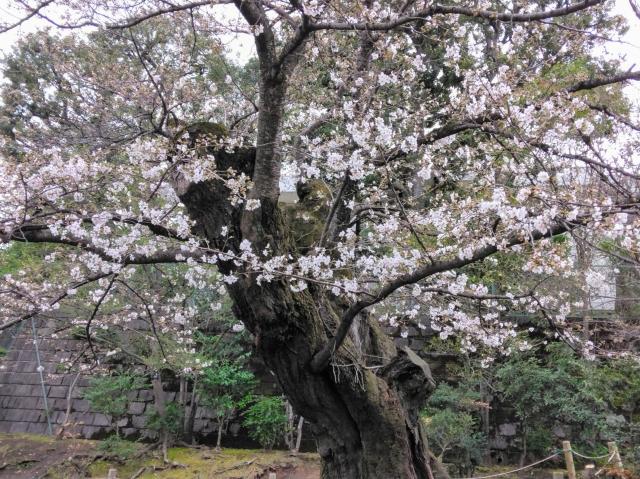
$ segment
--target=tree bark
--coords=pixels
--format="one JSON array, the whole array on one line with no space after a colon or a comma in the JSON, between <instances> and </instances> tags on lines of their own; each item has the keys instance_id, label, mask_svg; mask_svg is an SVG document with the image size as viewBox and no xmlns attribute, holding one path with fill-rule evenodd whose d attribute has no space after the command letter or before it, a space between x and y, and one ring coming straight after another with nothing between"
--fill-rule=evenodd
<instances>
[{"instance_id":1,"label":"tree bark","mask_svg":"<svg viewBox=\"0 0 640 479\"><path fill-rule=\"evenodd\" d=\"M314 354L326 345L347 305L340 304L312 285L305 291L294 293L286 283L278 279L258 284L252 271L241 271L236 282L228 286L234 313L253 335L257 352L274 373L297 414L306 418L316 439L323 466L323 478L359 479L384 477L390 479L428 478L428 452L425 434L419 420L419 412L434 384L427 364L408 348L397 350L392 340L381 331L376 321L363 314L343 344L333 355L331 366L315 373L310 366ZM237 250L247 224L251 226L251 241L255 251L262 251L267 245L274 254L295 252L276 199L262 197L260 207L248 214L229 203L229 192L221 182L212 180L192 185L179 193L199 233L217 248ZM215 153L217 168L225 171L230 167L250 175L253 169L254 150L237 150L233 152L219 151ZM235 264L221 262L218 266L223 274L239 273ZM229 234L223 237L220 233L222 226L228 226Z\"/></svg>"},{"instance_id":2,"label":"tree bark","mask_svg":"<svg viewBox=\"0 0 640 479\"><path fill-rule=\"evenodd\" d=\"M196 402L197 380L197 375L193 382L191 395L187 406L185 406L185 411L184 424L183 435L184 441L190 444L195 444L195 438L193 432L196 412L197 406Z\"/></svg>"},{"instance_id":3,"label":"tree bark","mask_svg":"<svg viewBox=\"0 0 640 479\"><path fill-rule=\"evenodd\" d=\"M152 389L154 396L154 406L158 415L162 418L164 418L166 413L166 407L161 375L158 371L152 380ZM169 437L165 428L162 428L159 432L163 457L163 461L167 464L168 460L167 452Z\"/></svg>"},{"instance_id":4,"label":"tree bark","mask_svg":"<svg viewBox=\"0 0 640 479\"><path fill-rule=\"evenodd\" d=\"M220 451L221 449L221 443L223 431L224 419L218 419L218 423L217 438L215 451Z\"/></svg>"}]
</instances>

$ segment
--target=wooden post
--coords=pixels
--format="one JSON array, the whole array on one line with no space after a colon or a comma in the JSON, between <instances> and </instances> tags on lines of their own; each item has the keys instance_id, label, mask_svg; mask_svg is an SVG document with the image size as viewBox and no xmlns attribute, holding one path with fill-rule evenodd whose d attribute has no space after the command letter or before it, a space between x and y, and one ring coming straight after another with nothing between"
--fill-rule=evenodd
<instances>
[{"instance_id":1,"label":"wooden post","mask_svg":"<svg viewBox=\"0 0 640 479\"><path fill-rule=\"evenodd\" d=\"M612 461L611 461L614 466L621 469L623 468L623 466L619 452L616 443L612 441L613 442L608 442L608 446L609 452L610 457L613 456Z\"/></svg>"},{"instance_id":2,"label":"wooden post","mask_svg":"<svg viewBox=\"0 0 640 479\"><path fill-rule=\"evenodd\" d=\"M573 454L572 454L570 441L563 441L562 443L563 447L563 451L568 475L568 479L576 479L576 474L575 467L573 459Z\"/></svg>"},{"instance_id":3,"label":"wooden post","mask_svg":"<svg viewBox=\"0 0 640 479\"><path fill-rule=\"evenodd\" d=\"M564 471L553 471L552 474L552 479L564 479L564 475L565 477Z\"/></svg>"},{"instance_id":4,"label":"wooden post","mask_svg":"<svg viewBox=\"0 0 640 479\"><path fill-rule=\"evenodd\" d=\"M294 452L297 454L299 452L301 444L302 436L303 429L304 419L301 415L298 422L297 431L295 448Z\"/></svg>"},{"instance_id":5,"label":"wooden post","mask_svg":"<svg viewBox=\"0 0 640 479\"><path fill-rule=\"evenodd\" d=\"M589 464L585 466L583 473L582 479L595 479L595 465L593 464Z\"/></svg>"}]
</instances>

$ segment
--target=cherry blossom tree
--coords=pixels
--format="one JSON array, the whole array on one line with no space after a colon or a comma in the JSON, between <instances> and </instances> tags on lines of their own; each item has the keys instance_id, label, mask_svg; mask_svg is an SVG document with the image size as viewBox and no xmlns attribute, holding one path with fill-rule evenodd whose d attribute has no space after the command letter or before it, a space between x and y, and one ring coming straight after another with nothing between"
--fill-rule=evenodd
<instances>
[{"instance_id":1,"label":"cherry blossom tree","mask_svg":"<svg viewBox=\"0 0 640 479\"><path fill-rule=\"evenodd\" d=\"M294 409L312 425L326 478L431 478L427 440L418 414L434 385L427 364L410 349L396 347L381 326L431 328L444 338L454 335L467 350L489 348L498 352L526 346L505 313L510 310L541 314L549 328L592 355L598 347L564 332L565 319L574 304L555 282L574 275L572 258L560 236L603 237L630 252L638 249L638 108L622 94L623 83L640 79L638 70L622 70L620 60L605 60L594 53L624 30L624 20L611 15L609 1L459 2L451 4L426 1L348 2L257 0L174 2L15 0L13 7L23 15L2 27L7 31L39 18L52 28L22 38L5 62L2 111L3 155L0 165L0 233L6 248L14 242L43 243L66 265L66 276L53 282L24 275L6 275L1 281L3 328L58 308L83 288L96 311L108 304L144 265L181 264L189 286L203 291L226 288L236 316L253 335L256 349L278 379ZM167 328L194 313L181 311L179 300L166 307L143 300L152 285L132 305ZM499 267L516 254L526 281L501 281L476 272ZM254 57L243 63L232 59L233 46L248 36L254 40ZM281 189L295 185L298 203L280 204ZM92 337L92 319L86 322L87 337Z\"/></svg>"}]
</instances>

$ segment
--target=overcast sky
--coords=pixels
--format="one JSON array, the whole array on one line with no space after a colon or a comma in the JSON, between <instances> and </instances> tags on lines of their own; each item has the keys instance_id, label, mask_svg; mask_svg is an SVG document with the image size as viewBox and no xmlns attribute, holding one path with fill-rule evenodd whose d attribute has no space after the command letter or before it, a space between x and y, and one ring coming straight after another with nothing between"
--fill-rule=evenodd
<instances>
[{"instance_id":1,"label":"overcast sky","mask_svg":"<svg viewBox=\"0 0 640 479\"><path fill-rule=\"evenodd\" d=\"M615 7L614 12L625 17L629 24L629 30L622 40L626 43L618 43L610 42L605 45L605 55L611 55L625 58L624 66L627 70L633 67L640 70L640 19L637 18L632 10L628 0L617 0ZM625 89L628 95L638 101L640 100L640 86L639 82L629 82L629 84Z\"/></svg>"}]
</instances>

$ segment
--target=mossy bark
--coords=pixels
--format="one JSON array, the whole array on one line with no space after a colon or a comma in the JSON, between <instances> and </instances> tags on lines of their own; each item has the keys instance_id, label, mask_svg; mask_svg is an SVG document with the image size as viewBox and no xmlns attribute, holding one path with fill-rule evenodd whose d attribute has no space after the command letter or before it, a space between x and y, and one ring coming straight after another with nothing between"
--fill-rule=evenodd
<instances>
[{"instance_id":1,"label":"mossy bark","mask_svg":"<svg viewBox=\"0 0 640 479\"><path fill-rule=\"evenodd\" d=\"M235 314L254 336L256 351L274 373L295 410L310 423L323 463L323 478L361 479L368 478L428 478L428 455L425 437L419 422L419 411L433 385L426 363L409 350L398 350L372 319L363 315L341 348L335 353L331 366L320 372L313 372L310 367L312 356L324 346L337 325L344 305L326 296L322 290L311 285L303 292L293 292L287 283L279 280L258 284L255 273L239 270L232 263L223 263L218 265L224 274L237 272L238 281L228 286ZM237 249L242 239L250 239L256 252L268 247L275 254L296 254L284 218L276 201L262 197L259 209L243 212L229 203L227 189L221 182L209 181L190 186L181 197L200 234L216 247ZM218 170L232 169L250 174L253 168L252 149L233 152L217 152L216 157ZM220 233L222 226L228 226L229 234L223 237Z\"/></svg>"}]
</instances>

